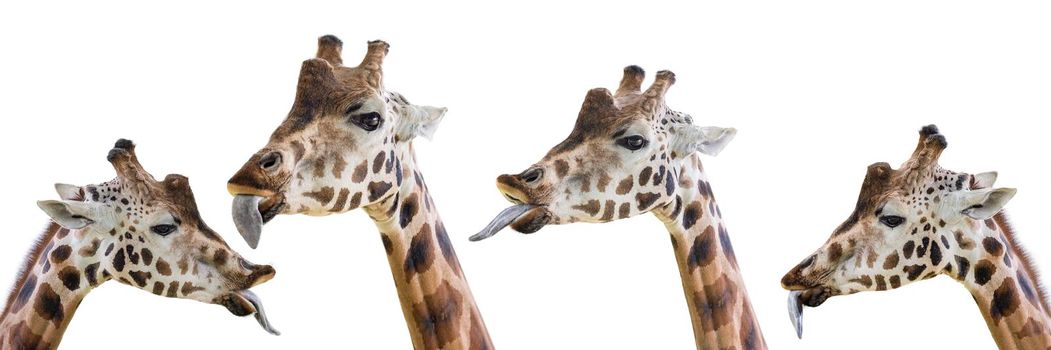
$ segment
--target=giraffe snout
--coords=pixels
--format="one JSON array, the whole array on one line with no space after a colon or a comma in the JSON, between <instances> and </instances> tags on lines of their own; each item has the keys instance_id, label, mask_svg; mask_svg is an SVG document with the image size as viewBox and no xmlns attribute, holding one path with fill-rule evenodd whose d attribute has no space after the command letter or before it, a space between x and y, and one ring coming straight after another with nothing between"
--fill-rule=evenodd
<instances>
[{"instance_id":1,"label":"giraffe snout","mask_svg":"<svg viewBox=\"0 0 1051 350\"><path fill-rule=\"evenodd\" d=\"M550 192L551 185L544 181L546 173L545 169L540 166L534 166L518 174L508 174L500 175L497 179L497 186L501 193L511 202L517 204L531 204L542 205L547 193Z\"/></svg>"},{"instance_id":2,"label":"giraffe snout","mask_svg":"<svg viewBox=\"0 0 1051 350\"><path fill-rule=\"evenodd\" d=\"M543 177L544 173L543 169L538 167L533 167L528 169L517 176L522 180L527 183L535 183Z\"/></svg>"},{"instance_id":3,"label":"giraffe snout","mask_svg":"<svg viewBox=\"0 0 1051 350\"><path fill-rule=\"evenodd\" d=\"M819 284L818 282L811 278L814 275L813 266L816 260L816 255L812 255L787 272L781 280L781 284L784 289L792 291L809 289Z\"/></svg>"},{"instance_id":4,"label":"giraffe snout","mask_svg":"<svg viewBox=\"0 0 1051 350\"><path fill-rule=\"evenodd\" d=\"M497 179L497 186L499 191L510 201L516 204L522 204L529 203L530 199L524 188L522 180L516 175L500 175Z\"/></svg>"},{"instance_id":5,"label":"giraffe snout","mask_svg":"<svg viewBox=\"0 0 1051 350\"><path fill-rule=\"evenodd\" d=\"M276 274L276 270L272 266L263 264L263 265L254 264L239 256L238 263L245 273L244 284L243 288L246 289L253 287L266 282L273 278Z\"/></svg>"},{"instance_id":6,"label":"giraffe snout","mask_svg":"<svg viewBox=\"0 0 1051 350\"><path fill-rule=\"evenodd\" d=\"M232 195L252 195L264 197L271 197L278 193L282 184L287 177L287 169L282 152L264 149L251 157L228 181L228 192Z\"/></svg>"}]
</instances>

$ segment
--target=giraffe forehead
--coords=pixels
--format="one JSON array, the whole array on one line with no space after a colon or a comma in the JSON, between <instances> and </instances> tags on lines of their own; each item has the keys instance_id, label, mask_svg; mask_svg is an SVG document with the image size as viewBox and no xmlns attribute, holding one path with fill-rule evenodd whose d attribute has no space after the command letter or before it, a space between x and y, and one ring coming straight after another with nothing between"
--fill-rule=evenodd
<instances>
[{"instance_id":1,"label":"giraffe forehead","mask_svg":"<svg viewBox=\"0 0 1051 350\"><path fill-rule=\"evenodd\" d=\"M382 105L382 100L378 98L380 93L370 88L348 88L317 86L315 87L308 87L306 92L300 92L286 118L271 136L271 140L284 140L307 129L321 120L324 116L336 114L342 115L353 109L357 109L365 105L373 106ZM372 107L380 110L384 109L381 107Z\"/></svg>"},{"instance_id":2,"label":"giraffe forehead","mask_svg":"<svg viewBox=\"0 0 1051 350\"><path fill-rule=\"evenodd\" d=\"M657 127L650 120L629 117L625 117L594 124L578 122L568 137L549 151L545 157L549 159L578 152L585 152L589 153L596 152L605 152L609 148L600 148L607 144L611 144L615 139L627 136L639 135L645 137L651 142L663 141L667 133L665 129Z\"/></svg>"},{"instance_id":3,"label":"giraffe forehead","mask_svg":"<svg viewBox=\"0 0 1051 350\"><path fill-rule=\"evenodd\" d=\"M149 194L140 194L122 185L121 179L115 179L109 182L85 187L85 200L107 204L113 207L116 213L131 220L127 225L135 225L139 224L138 220L162 213L172 218L180 217L174 220L187 220L199 223L200 219L193 195L184 177L172 175L165 182L155 186L150 186ZM176 177L180 178L176 181L170 181Z\"/></svg>"}]
</instances>

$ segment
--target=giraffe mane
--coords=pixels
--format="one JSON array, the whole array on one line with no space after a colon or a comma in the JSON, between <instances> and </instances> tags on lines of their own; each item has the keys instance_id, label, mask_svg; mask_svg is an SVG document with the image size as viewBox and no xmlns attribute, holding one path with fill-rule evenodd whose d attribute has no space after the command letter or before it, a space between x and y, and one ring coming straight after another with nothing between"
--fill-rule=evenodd
<instances>
[{"instance_id":1,"label":"giraffe mane","mask_svg":"<svg viewBox=\"0 0 1051 350\"><path fill-rule=\"evenodd\" d=\"M1010 246L1014 250L1013 252L1017 260L1021 262L1022 266L1032 277L1030 282L1035 288L1046 313L1048 312L1046 295L1044 286L1040 277L1040 272L1032 262L1029 253L1016 239L1014 230L1004 209L1001 211L994 215L993 219L1001 230Z\"/></svg>"},{"instance_id":2,"label":"giraffe mane","mask_svg":"<svg viewBox=\"0 0 1051 350\"><path fill-rule=\"evenodd\" d=\"M61 228L58 224L53 221L49 221L49 223L44 230L36 239L30 250L27 253L21 266L18 271L17 276L13 285L9 291L9 295L2 313L0 313L0 316L7 315L10 307L16 297L19 287L25 282L32 267L37 260L33 258L41 255L43 250L46 246L53 238Z\"/></svg>"}]
</instances>

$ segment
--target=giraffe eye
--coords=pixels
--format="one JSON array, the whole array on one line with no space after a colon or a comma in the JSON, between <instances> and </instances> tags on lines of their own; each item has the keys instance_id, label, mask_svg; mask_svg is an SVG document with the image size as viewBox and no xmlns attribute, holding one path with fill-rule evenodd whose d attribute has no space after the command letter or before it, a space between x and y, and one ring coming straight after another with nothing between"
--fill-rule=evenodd
<instances>
[{"instance_id":1,"label":"giraffe eye","mask_svg":"<svg viewBox=\"0 0 1051 350\"><path fill-rule=\"evenodd\" d=\"M644 147L648 144L647 140L641 136L637 135L634 135L621 138L616 141L617 144L623 147L633 151L638 150Z\"/></svg>"},{"instance_id":2,"label":"giraffe eye","mask_svg":"<svg viewBox=\"0 0 1051 350\"><path fill-rule=\"evenodd\" d=\"M168 224L163 224L159 225L151 226L150 230L155 234L162 236L167 236L173 232L178 228L174 225Z\"/></svg>"},{"instance_id":3,"label":"giraffe eye","mask_svg":"<svg viewBox=\"0 0 1051 350\"><path fill-rule=\"evenodd\" d=\"M883 224L891 228L897 227L906 221L902 216L887 215L880 217L879 221Z\"/></svg>"},{"instance_id":4,"label":"giraffe eye","mask_svg":"<svg viewBox=\"0 0 1051 350\"><path fill-rule=\"evenodd\" d=\"M350 119L352 123L363 129L367 131L373 131L377 129L382 123L382 119L378 112L371 112L363 114L354 116Z\"/></svg>"}]
</instances>

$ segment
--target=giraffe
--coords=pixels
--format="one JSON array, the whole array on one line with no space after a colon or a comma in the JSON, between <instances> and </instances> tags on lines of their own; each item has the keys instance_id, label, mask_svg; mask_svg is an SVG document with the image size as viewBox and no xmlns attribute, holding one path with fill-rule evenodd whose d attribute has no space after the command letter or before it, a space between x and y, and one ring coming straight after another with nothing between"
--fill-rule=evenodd
<instances>
[{"instance_id":1,"label":"giraffe","mask_svg":"<svg viewBox=\"0 0 1051 350\"><path fill-rule=\"evenodd\" d=\"M789 308L797 334L801 336L802 306L817 307L831 297L866 291L881 291L899 288L910 283L942 275L946 275L960 282L970 291L1000 349L1045 349L1051 346L1048 307L1034 267L1019 244L1002 208L1017 192L1011 188L992 188L997 176L995 172L969 174L943 169L937 161L947 145L945 138L933 124L921 129L918 143L910 158L896 171L887 162L869 165L854 211L846 221L837 228L823 246L789 271L782 279L782 286L790 291Z\"/></svg>"},{"instance_id":2,"label":"giraffe","mask_svg":"<svg viewBox=\"0 0 1051 350\"><path fill-rule=\"evenodd\" d=\"M319 37L316 58L303 61L295 100L287 118L273 133L267 145L251 157L229 181L228 190L234 196L233 213L238 228L251 247L257 246L263 224L280 214L328 215L363 208L379 229L414 349L489 349L493 346L445 228L417 165L411 141L418 135L430 138L447 109L410 104L401 94L383 88L382 63L390 45L382 41L370 41L364 60L356 67L342 66L342 42L333 35Z\"/></svg>"},{"instance_id":3,"label":"giraffe","mask_svg":"<svg viewBox=\"0 0 1051 350\"><path fill-rule=\"evenodd\" d=\"M172 174L157 182L139 163L131 141L120 139L107 156L115 169L118 178L101 184L82 186L55 184L61 200L40 200L37 205L52 219L30 252L0 317L0 349L53 349L57 347L78 306L91 290L111 279L161 296L190 299L225 306L233 315L244 316L254 314L262 327L270 333L279 334L268 323L259 298L248 289L271 279L276 272L271 266L250 264L227 245L200 217L187 177Z\"/></svg>"},{"instance_id":4,"label":"giraffe","mask_svg":"<svg viewBox=\"0 0 1051 350\"><path fill-rule=\"evenodd\" d=\"M669 71L659 71L649 89L640 91L645 72L639 66L628 66L623 71L623 77L615 94L603 88L592 89L587 93L573 130L565 140L553 148L538 162L521 173L497 177L497 188L514 205L506 209L479 233L471 237L472 242L488 238L508 225L521 233L534 233L546 225L579 222L607 222L650 212L663 222L670 234L690 312L697 348L716 348L763 349L766 345L749 300L725 226L697 152L716 156L736 134L736 129L693 126L691 115L668 109L664 100L665 92L675 83L675 75Z\"/></svg>"}]
</instances>

